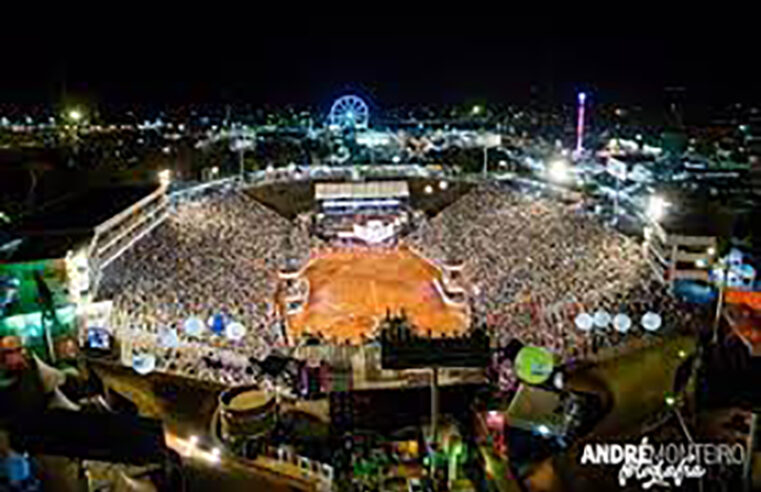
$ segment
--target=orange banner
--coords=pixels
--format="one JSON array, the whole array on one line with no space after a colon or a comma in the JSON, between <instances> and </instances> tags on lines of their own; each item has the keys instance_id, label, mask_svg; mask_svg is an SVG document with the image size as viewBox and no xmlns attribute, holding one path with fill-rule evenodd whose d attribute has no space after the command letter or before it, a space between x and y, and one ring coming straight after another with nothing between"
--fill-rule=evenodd
<instances>
[{"instance_id":1,"label":"orange banner","mask_svg":"<svg viewBox=\"0 0 761 492\"><path fill-rule=\"evenodd\" d=\"M725 290L725 302L729 304L744 304L757 311L761 311L761 292L757 291L744 291L729 289Z\"/></svg>"}]
</instances>

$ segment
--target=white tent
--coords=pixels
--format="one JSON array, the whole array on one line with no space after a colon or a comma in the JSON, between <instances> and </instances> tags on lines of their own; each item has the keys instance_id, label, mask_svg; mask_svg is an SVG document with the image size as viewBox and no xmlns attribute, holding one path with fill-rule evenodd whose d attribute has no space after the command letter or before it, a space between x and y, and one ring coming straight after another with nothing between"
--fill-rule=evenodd
<instances>
[{"instance_id":1,"label":"white tent","mask_svg":"<svg viewBox=\"0 0 761 492\"><path fill-rule=\"evenodd\" d=\"M652 312L647 312L642 318L641 323L642 327L646 330L652 332L657 331L661 327L662 323L662 319L660 315L656 313Z\"/></svg>"},{"instance_id":2,"label":"white tent","mask_svg":"<svg viewBox=\"0 0 761 492\"><path fill-rule=\"evenodd\" d=\"M613 325L616 330L621 333L625 333L628 332L632 324L631 318L627 315L623 313L618 313L613 319Z\"/></svg>"},{"instance_id":3,"label":"white tent","mask_svg":"<svg viewBox=\"0 0 761 492\"><path fill-rule=\"evenodd\" d=\"M596 311L594 315L594 325L599 328L602 329L606 328L610 323L611 321L611 315L606 311L601 309Z\"/></svg>"},{"instance_id":4,"label":"white tent","mask_svg":"<svg viewBox=\"0 0 761 492\"><path fill-rule=\"evenodd\" d=\"M594 322L592 316L587 313L579 313L575 318L575 324L578 329L582 331L588 331L592 329Z\"/></svg>"}]
</instances>

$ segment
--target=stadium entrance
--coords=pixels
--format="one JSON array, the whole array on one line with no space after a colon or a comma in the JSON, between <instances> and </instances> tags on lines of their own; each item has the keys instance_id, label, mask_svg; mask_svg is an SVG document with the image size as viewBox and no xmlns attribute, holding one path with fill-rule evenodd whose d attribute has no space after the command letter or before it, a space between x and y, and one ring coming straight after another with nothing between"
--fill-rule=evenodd
<instances>
[{"instance_id":1,"label":"stadium entrance","mask_svg":"<svg viewBox=\"0 0 761 492\"><path fill-rule=\"evenodd\" d=\"M391 243L407 226L409 221L407 207L409 196L409 189L406 181L378 181L357 183L319 183L315 185L315 199L318 209L315 222L317 234L327 239L374 244Z\"/></svg>"}]
</instances>

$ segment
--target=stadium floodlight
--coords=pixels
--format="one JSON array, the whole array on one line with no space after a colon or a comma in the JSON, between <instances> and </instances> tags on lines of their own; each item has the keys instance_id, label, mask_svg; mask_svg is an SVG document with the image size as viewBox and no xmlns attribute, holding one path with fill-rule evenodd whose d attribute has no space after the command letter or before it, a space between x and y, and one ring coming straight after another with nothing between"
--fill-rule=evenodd
<instances>
[{"instance_id":1,"label":"stadium floodlight","mask_svg":"<svg viewBox=\"0 0 761 492\"><path fill-rule=\"evenodd\" d=\"M670 205L666 200L661 197L657 195L650 196L646 213L652 220L656 221L660 221L665 214L666 210Z\"/></svg>"},{"instance_id":2,"label":"stadium floodlight","mask_svg":"<svg viewBox=\"0 0 761 492\"><path fill-rule=\"evenodd\" d=\"M570 175L570 168L567 162L563 160L555 160L550 163L548 167L548 176L550 180L556 183L565 183L569 181Z\"/></svg>"},{"instance_id":3,"label":"stadium floodlight","mask_svg":"<svg viewBox=\"0 0 761 492\"><path fill-rule=\"evenodd\" d=\"M171 181L171 171L168 169L164 169L166 170L163 170L158 173L159 183L163 186L165 187L169 185Z\"/></svg>"},{"instance_id":4,"label":"stadium floodlight","mask_svg":"<svg viewBox=\"0 0 761 492\"><path fill-rule=\"evenodd\" d=\"M214 448L213 447L208 455L207 455L209 460L213 463L217 463L220 461L221 451L219 448L215 447Z\"/></svg>"}]
</instances>

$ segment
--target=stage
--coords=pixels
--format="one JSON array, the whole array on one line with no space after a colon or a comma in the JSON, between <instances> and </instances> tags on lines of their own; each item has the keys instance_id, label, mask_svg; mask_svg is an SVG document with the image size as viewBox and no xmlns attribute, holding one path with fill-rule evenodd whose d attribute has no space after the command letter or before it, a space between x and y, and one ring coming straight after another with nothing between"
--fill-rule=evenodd
<instances>
[{"instance_id":1,"label":"stage","mask_svg":"<svg viewBox=\"0 0 761 492\"><path fill-rule=\"evenodd\" d=\"M328 340L360 342L362 335L370 337L373 330L389 309L394 313L403 309L413 324L424 334L430 330L434 336L459 334L467 328L468 318L465 310L445 303L433 283L441 278L441 273L435 266L406 248L350 249L346 248L327 252L316 252L302 273L309 283L309 297L302 311L287 317L288 332L290 340L295 340L304 332L315 334L319 332Z\"/></svg>"}]
</instances>

